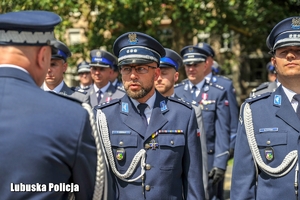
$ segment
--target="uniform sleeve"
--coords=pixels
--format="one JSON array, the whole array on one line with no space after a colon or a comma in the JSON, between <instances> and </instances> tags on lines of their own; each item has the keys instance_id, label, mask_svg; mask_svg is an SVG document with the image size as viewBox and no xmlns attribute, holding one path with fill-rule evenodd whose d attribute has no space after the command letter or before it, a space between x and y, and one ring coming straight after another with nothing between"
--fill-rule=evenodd
<instances>
[{"instance_id":1,"label":"uniform sleeve","mask_svg":"<svg viewBox=\"0 0 300 200\"><path fill-rule=\"evenodd\" d=\"M205 199L203 183L202 178L202 157L200 140L197 134L197 121L194 109L192 110L186 136L186 141L184 157L183 162L183 190L185 199L196 199L198 200Z\"/></svg>"},{"instance_id":2,"label":"uniform sleeve","mask_svg":"<svg viewBox=\"0 0 300 200\"><path fill-rule=\"evenodd\" d=\"M82 128L80 137L78 139L78 146L76 154L76 159L74 165L72 169L72 174L73 182L79 185L79 192L75 192L75 199L88 200L92 199L94 190L96 174L96 167L97 159L95 143L92 133L90 124L87 113L83 122L83 126Z\"/></svg>"},{"instance_id":3,"label":"uniform sleeve","mask_svg":"<svg viewBox=\"0 0 300 200\"><path fill-rule=\"evenodd\" d=\"M240 122L238 128L235 149L234 164L233 166L231 186L230 199L234 200L245 199L255 199L256 184L256 171L247 138L243 121L244 121L243 117L240 117ZM243 112L241 109L241 114Z\"/></svg>"},{"instance_id":4,"label":"uniform sleeve","mask_svg":"<svg viewBox=\"0 0 300 200\"><path fill-rule=\"evenodd\" d=\"M235 91L233 86L231 82L229 90L227 90L227 94L229 103L230 115L230 148L234 148L235 144L236 135L238 123L238 115L239 117L238 104L236 99L236 95L234 91Z\"/></svg>"},{"instance_id":5,"label":"uniform sleeve","mask_svg":"<svg viewBox=\"0 0 300 200\"><path fill-rule=\"evenodd\" d=\"M227 165L228 155L229 157L230 136L230 122L229 111L229 107L226 102L227 100L227 96L225 91L218 101L217 110L216 109L215 130L215 150L213 167L216 167L225 170Z\"/></svg>"}]
</instances>

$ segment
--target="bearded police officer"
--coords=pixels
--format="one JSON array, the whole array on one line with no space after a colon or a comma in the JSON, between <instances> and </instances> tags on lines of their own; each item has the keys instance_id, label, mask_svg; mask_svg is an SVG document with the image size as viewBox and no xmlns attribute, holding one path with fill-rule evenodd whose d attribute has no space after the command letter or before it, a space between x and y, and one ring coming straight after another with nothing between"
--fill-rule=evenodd
<instances>
[{"instance_id":1,"label":"bearded police officer","mask_svg":"<svg viewBox=\"0 0 300 200\"><path fill-rule=\"evenodd\" d=\"M231 199L258 199L262 200L266 199L299 199L299 161L298 157L300 125L300 106L299 102L300 86L299 82L300 76L300 16L285 19L278 23L272 30L267 40L267 45L270 49L273 57L272 60L276 70L278 81L282 84L272 93L267 93L248 98L241 107L240 118L237 137L231 187Z\"/></svg>"},{"instance_id":2,"label":"bearded police officer","mask_svg":"<svg viewBox=\"0 0 300 200\"><path fill-rule=\"evenodd\" d=\"M51 45L56 42L54 35L54 26L60 23L61 18L52 12L42 11L21 11L0 14L0 125L0 170L1 184L0 191L1 199L31 199L56 200L68 199L69 193L74 191L76 199L88 200L92 199L96 178L96 164L97 160L95 142L93 138L88 113L81 107L80 103L53 93L44 92L40 88L44 81L51 61Z\"/></svg>"},{"instance_id":3,"label":"bearded police officer","mask_svg":"<svg viewBox=\"0 0 300 200\"><path fill-rule=\"evenodd\" d=\"M103 127L108 127L107 131L102 132L112 170L115 175L116 191L116 199L126 200L131 199L204 199L204 194L202 178L202 169L201 146L197 129L197 123L194 110L189 104L175 98L169 97L165 97L155 90L154 83L159 76L160 72L159 65L161 57L164 57L165 51L161 44L153 38L145 34L137 32L132 32L124 34L117 38L113 46L114 54L117 56L123 83L126 93L124 97L118 100L113 100L109 103L103 104L97 108L97 122Z\"/></svg>"}]
</instances>

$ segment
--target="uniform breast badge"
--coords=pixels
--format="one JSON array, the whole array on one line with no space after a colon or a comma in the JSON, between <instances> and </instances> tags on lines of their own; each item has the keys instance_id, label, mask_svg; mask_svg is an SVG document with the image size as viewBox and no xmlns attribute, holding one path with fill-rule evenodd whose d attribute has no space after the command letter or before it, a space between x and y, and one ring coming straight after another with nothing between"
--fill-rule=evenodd
<instances>
[{"instance_id":1,"label":"uniform breast badge","mask_svg":"<svg viewBox=\"0 0 300 200\"><path fill-rule=\"evenodd\" d=\"M265 150L265 156L268 161L273 161L274 159L274 151L272 147L267 147Z\"/></svg>"},{"instance_id":2,"label":"uniform breast badge","mask_svg":"<svg viewBox=\"0 0 300 200\"><path fill-rule=\"evenodd\" d=\"M122 161L125 157L125 149L123 148L118 148L116 151L116 158L118 161Z\"/></svg>"}]
</instances>

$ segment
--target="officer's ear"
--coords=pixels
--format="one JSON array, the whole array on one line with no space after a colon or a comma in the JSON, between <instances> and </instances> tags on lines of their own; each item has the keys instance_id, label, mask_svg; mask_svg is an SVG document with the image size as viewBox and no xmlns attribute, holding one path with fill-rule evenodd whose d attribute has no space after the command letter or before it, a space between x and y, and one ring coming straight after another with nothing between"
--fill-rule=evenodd
<instances>
[{"instance_id":1,"label":"officer's ear","mask_svg":"<svg viewBox=\"0 0 300 200\"><path fill-rule=\"evenodd\" d=\"M277 66L277 65L275 57L273 57L275 56L271 57L271 62L272 64L275 68L276 70Z\"/></svg>"},{"instance_id":2,"label":"officer's ear","mask_svg":"<svg viewBox=\"0 0 300 200\"><path fill-rule=\"evenodd\" d=\"M159 79L160 73L160 68L159 67L155 68L155 72L154 70L155 74L154 76L156 77L154 77L154 81L157 81L158 77Z\"/></svg>"}]
</instances>

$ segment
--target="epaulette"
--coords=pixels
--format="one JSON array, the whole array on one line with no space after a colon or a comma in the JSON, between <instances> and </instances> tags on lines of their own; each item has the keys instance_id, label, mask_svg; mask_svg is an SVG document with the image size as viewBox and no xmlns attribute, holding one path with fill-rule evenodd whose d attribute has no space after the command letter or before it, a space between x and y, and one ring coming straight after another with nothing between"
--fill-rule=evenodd
<instances>
[{"instance_id":1,"label":"epaulette","mask_svg":"<svg viewBox=\"0 0 300 200\"><path fill-rule=\"evenodd\" d=\"M80 88L81 89L73 90L76 92L86 95L87 94L87 90L86 92L85 90Z\"/></svg>"},{"instance_id":2,"label":"epaulette","mask_svg":"<svg viewBox=\"0 0 300 200\"><path fill-rule=\"evenodd\" d=\"M255 92L268 88L269 84L269 82L265 82L261 84L258 86L259 87L253 89L252 92Z\"/></svg>"},{"instance_id":3,"label":"epaulette","mask_svg":"<svg viewBox=\"0 0 300 200\"><path fill-rule=\"evenodd\" d=\"M269 97L272 93L273 92L267 92L262 94L256 95L254 96L246 99L245 102L248 103L252 103L261 99Z\"/></svg>"},{"instance_id":4,"label":"epaulette","mask_svg":"<svg viewBox=\"0 0 300 200\"><path fill-rule=\"evenodd\" d=\"M74 102L82 104L83 102L75 98L68 95L65 95L61 93L57 93L52 91L47 91L51 94L52 94L56 95L60 97L66 98L66 99L74 101Z\"/></svg>"},{"instance_id":5,"label":"epaulette","mask_svg":"<svg viewBox=\"0 0 300 200\"><path fill-rule=\"evenodd\" d=\"M180 98L170 97L168 97L168 99L174 102L180 103L180 104L184 105L189 108L193 108L192 107L191 103L188 102Z\"/></svg>"},{"instance_id":6,"label":"epaulette","mask_svg":"<svg viewBox=\"0 0 300 200\"><path fill-rule=\"evenodd\" d=\"M210 83L210 86L215 86L213 87L217 88L221 90L224 90L224 87L218 84L214 83Z\"/></svg>"},{"instance_id":7,"label":"epaulette","mask_svg":"<svg viewBox=\"0 0 300 200\"><path fill-rule=\"evenodd\" d=\"M124 92L126 92L123 86L119 86L118 85L117 90Z\"/></svg>"},{"instance_id":8,"label":"epaulette","mask_svg":"<svg viewBox=\"0 0 300 200\"><path fill-rule=\"evenodd\" d=\"M174 88L182 86L186 83L185 82L181 82L179 83L174 85Z\"/></svg>"},{"instance_id":9,"label":"epaulette","mask_svg":"<svg viewBox=\"0 0 300 200\"><path fill-rule=\"evenodd\" d=\"M118 103L122 100L120 99L114 99L108 102L105 102L101 104L94 107L94 109L101 109Z\"/></svg>"}]
</instances>

